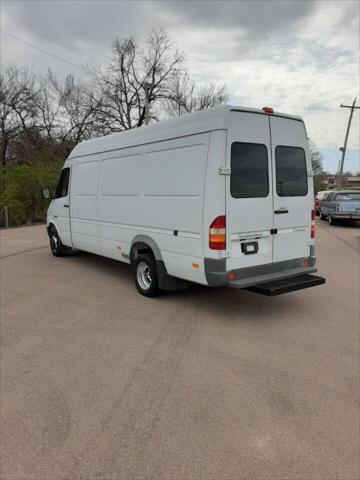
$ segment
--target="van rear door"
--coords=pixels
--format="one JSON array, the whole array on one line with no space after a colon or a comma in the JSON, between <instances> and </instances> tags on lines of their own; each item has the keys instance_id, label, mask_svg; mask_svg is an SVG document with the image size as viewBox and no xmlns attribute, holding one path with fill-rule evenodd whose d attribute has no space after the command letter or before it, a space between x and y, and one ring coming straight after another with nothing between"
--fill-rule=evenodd
<instances>
[{"instance_id":1,"label":"van rear door","mask_svg":"<svg viewBox=\"0 0 360 480\"><path fill-rule=\"evenodd\" d=\"M226 268L229 270L266 264L271 263L273 254L273 236L271 232L273 225L272 170L269 119L266 114L236 111L230 111L227 145L226 165L231 171L231 175L226 175L226 231L228 258Z\"/></svg>"},{"instance_id":2,"label":"van rear door","mask_svg":"<svg viewBox=\"0 0 360 480\"><path fill-rule=\"evenodd\" d=\"M310 246L311 212L313 208L313 188L311 180L308 176L308 171L311 171L311 162L305 128L303 122L289 118L270 116L271 144L273 173L274 231L277 233L273 235L273 262L295 259L309 256Z\"/></svg>"}]
</instances>

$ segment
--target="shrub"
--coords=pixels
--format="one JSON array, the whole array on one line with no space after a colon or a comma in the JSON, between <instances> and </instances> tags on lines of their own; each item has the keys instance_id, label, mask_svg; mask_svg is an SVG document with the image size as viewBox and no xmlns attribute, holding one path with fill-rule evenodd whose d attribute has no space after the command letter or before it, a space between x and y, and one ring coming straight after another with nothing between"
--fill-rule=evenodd
<instances>
[{"instance_id":1,"label":"shrub","mask_svg":"<svg viewBox=\"0 0 360 480\"><path fill-rule=\"evenodd\" d=\"M44 222L46 218L46 213L48 206L48 202L42 199L41 190L42 186L48 186L51 190L55 189L58 177L64 162L63 158L53 157L47 152L34 158L34 162L30 164L12 165L1 166L0 169L1 182L0 187L0 226L5 226L5 217L4 206L8 206L9 225L14 226L29 223Z\"/></svg>"}]
</instances>

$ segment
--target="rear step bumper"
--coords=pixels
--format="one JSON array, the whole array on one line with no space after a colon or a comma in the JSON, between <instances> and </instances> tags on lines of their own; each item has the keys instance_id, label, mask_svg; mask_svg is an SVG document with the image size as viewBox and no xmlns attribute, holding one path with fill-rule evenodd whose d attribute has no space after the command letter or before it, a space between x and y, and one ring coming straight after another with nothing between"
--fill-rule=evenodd
<instances>
[{"instance_id":1,"label":"rear step bumper","mask_svg":"<svg viewBox=\"0 0 360 480\"><path fill-rule=\"evenodd\" d=\"M274 296L294 291L312 287L323 284L326 282L325 278L319 276L307 274L295 277L280 279L282 280L274 280L248 287L244 289L247 290L269 296ZM231 284L232 287L236 287L236 282Z\"/></svg>"}]
</instances>

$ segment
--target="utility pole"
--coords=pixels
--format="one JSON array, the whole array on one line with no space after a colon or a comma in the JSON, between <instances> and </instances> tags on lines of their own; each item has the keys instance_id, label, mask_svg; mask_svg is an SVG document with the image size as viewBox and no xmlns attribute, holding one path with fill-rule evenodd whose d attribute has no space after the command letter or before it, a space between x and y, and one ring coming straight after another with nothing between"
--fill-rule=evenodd
<instances>
[{"instance_id":1,"label":"utility pole","mask_svg":"<svg viewBox=\"0 0 360 480\"><path fill-rule=\"evenodd\" d=\"M337 189L341 189L342 187L343 173L344 163L347 145L348 137L350 129L351 122L353 115L355 109L359 109L360 107L359 106L355 106L356 100L356 96L355 98L352 105L345 105L341 104L340 107L345 108L350 108L350 113L344 141L344 146L339 149L342 153L342 155L339 172L338 174Z\"/></svg>"},{"instance_id":2,"label":"utility pole","mask_svg":"<svg viewBox=\"0 0 360 480\"><path fill-rule=\"evenodd\" d=\"M148 82L145 82L143 86L145 93L145 125L148 125L149 123L150 115L149 96L149 92L152 86L152 84Z\"/></svg>"}]
</instances>

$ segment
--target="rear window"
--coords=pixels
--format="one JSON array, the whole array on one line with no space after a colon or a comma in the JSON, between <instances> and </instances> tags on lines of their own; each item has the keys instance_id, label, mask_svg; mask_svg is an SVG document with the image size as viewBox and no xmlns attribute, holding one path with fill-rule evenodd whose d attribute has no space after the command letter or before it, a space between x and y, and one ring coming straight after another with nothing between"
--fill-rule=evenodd
<instances>
[{"instance_id":1,"label":"rear window","mask_svg":"<svg viewBox=\"0 0 360 480\"><path fill-rule=\"evenodd\" d=\"M305 196L308 191L306 160L305 153L303 149L299 147L277 146L275 150L276 176L276 187L278 196L286 197L297 196Z\"/></svg>"},{"instance_id":2,"label":"rear window","mask_svg":"<svg viewBox=\"0 0 360 480\"><path fill-rule=\"evenodd\" d=\"M263 144L259 144L238 142L234 142L231 147L231 174L230 189L232 197L237 198L249 198L264 197L268 196L269 192L268 163L267 147Z\"/></svg>"},{"instance_id":3,"label":"rear window","mask_svg":"<svg viewBox=\"0 0 360 480\"><path fill-rule=\"evenodd\" d=\"M345 193L337 194L335 200L340 201L360 201L360 192L348 192L350 193Z\"/></svg>"}]
</instances>

